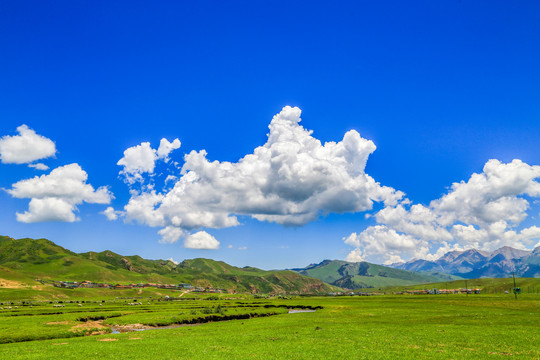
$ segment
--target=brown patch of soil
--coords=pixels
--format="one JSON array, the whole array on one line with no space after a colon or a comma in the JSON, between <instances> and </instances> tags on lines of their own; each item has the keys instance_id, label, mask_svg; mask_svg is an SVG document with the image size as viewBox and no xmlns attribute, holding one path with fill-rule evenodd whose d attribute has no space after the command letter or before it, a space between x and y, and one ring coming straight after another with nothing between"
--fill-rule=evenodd
<instances>
[{"instance_id":1,"label":"brown patch of soil","mask_svg":"<svg viewBox=\"0 0 540 360\"><path fill-rule=\"evenodd\" d=\"M44 285L32 285L34 286L30 286L32 290L42 291L46 289L46 288L50 288L50 286Z\"/></svg>"},{"instance_id":2,"label":"brown patch of soil","mask_svg":"<svg viewBox=\"0 0 540 360\"><path fill-rule=\"evenodd\" d=\"M98 341L106 341L104 342L111 341L116 341L119 339L109 338L105 338L103 339L98 339Z\"/></svg>"},{"instance_id":3,"label":"brown patch of soil","mask_svg":"<svg viewBox=\"0 0 540 360\"><path fill-rule=\"evenodd\" d=\"M105 334L109 332L109 328L105 326L102 324L102 320L98 321L90 321L78 324L74 326L70 329L70 331L75 332L81 332L79 331L85 332L85 335L100 335ZM89 330L94 330L90 332Z\"/></svg>"},{"instance_id":4,"label":"brown patch of soil","mask_svg":"<svg viewBox=\"0 0 540 360\"><path fill-rule=\"evenodd\" d=\"M133 338L129 338L129 340L139 340L142 338L138 337L131 337Z\"/></svg>"},{"instance_id":5,"label":"brown patch of soil","mask_svg":"<svg viewBox=\"0 0 540 360\"><path fill-rule=\"evenodd\" d=\"M64 345L69 344L65 342L63 343L54 343L51 345Z\"/></svg>"},{"instance_id":6,"label":"brown patch of soil","mask_svg":"<svg viewBox=\"0 0 540 360\"><path fill-rule=\"evenodd\" d=\"M20 288L27 287L27 285L19 282L5 279L0 279L0 287L7 288Z\"/></svg>"}]
</instances>

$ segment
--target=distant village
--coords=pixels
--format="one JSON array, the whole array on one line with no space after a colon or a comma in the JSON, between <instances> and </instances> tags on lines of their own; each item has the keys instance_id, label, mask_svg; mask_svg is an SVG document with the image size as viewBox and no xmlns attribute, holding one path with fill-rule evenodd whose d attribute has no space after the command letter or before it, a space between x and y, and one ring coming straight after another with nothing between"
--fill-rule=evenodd
<instances>
[{"instance_id":1,"label":"distant village","mask_svg":"<svg viewBox=\"0 0 540 360\"><path fill-rule=\"evenodd\" d=\"M480 294L481 290L477 288L475 289L460 288L458 289L433 289L425 290L427 289L421 290L412 290L397 292L392 293L398 295L402 294L423 295L428 295L451 294Z\"/></svg>"},{"instance_id":2,"label":"distant village","mask_svg":"<svg viewBox=\"0 0 540 360\"><path fill-rule=\"evenodd\" d=\"M481 290L477 288L475 289L460 288L458 289L439 289L434 288L434 289L413 290L399 291L394 291L390 294L397 295L430 295L453 294L480 294ZM386 295L386 292L340 292L336 293L328 293L328 295L332 296L347 295L351 296L356 295L363 296Z\"/></svg>"},{"instance_id":3,"label":"distant village","mask_svg":"<svg viewBox=\"0 0 540 360\"><path fill-rule=\"evenodd\" d=\"M70 289L83 288L117 289L130 289L153 288L175 290L189 290L192 292L215 293L223 293L228 291L224 289L217 289L210 287L194 287L193 285L185 283L175 284L163 284L149 283L127 284L98 283L89 281L75 282L77 281L47 281L35 279L38 281L43 283L47 282L51 282L54 287Z\"/></svg>"},{"instance_id":4,"label":"distant village","mask_svg":"<svg viewBox=\"0 0 540 360\"><path fill-rule=\"evenodd\" d=\"M88 281L77 282L75 281L59 281L35 279L43 284L50 283L55 287L68 289L85 288L116 289L135 289L152 288L174 290L187 290L191 292L210 293L230 293L225 289L214 288L210 287L195 287L188 283L173 284L141 283L135 284L121 284L99 283ZM453 294L480 294L482 291L478 288L472 289L468 288L448 289L437 289L433 289L394 291L390 293L394 295L430 295ZM361 292L346 291L342 292L331 292L326 295L332 296L340 296L347 295L352 296L356 295L363 296L386 295L386 292Z\"/></svg>"}]
</instances>

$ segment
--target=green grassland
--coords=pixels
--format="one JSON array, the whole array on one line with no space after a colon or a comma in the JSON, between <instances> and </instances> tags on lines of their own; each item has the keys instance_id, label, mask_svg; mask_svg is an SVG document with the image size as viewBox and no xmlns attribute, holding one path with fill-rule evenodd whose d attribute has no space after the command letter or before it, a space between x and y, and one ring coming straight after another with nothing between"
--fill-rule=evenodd
<instances>
[{"instance_id":1,"label":"green grassland","mask_svg":"<svg viewBox=\"0 0 540 360\"><path fill-rule=\"evenodd\" d=\"M167 301L163 298L158 299L137 297L130 299L115 299L96 301L57 301L0 303L0 344L7 343L59 338L67 338L98 333L111 333L111 327L123 325L138 324L150 327L166 326L184 324L196 324L217 321L231 320L237 318L246 319L264 316L269 316L287 312L287 308L274 304L246 303L238 300L216 301L216 297L183 299L178 297L176 302Z\"/></svg>"},{"instance_id":2,"label":"green grassland","mask_svg":"<svg viewBox=\"0 0 540 360\"><path fill-rule=\"evenodd\" d=\"M524 294L517 301L508 295L368 296L311 297L230 300L223 295L219 298L163 301L140 299L141 306L127 306L133 299L109 299L100 307L98 303L68 304L56 314L48 313L59 310L47 303L37 304L31 308L24 306L0 313L0 349L3 358L24 359L46 359L53 358L76 359L83 357L89 359L284 359L395 359L404 358L427 359L476 359L497 358L540 359L540 296ZM149 330L125 333L82 336L81 331L94 331L91 326L74 334L73 327L77 324L99 319L104 326L119 324L188 324L204 317L212 317L213 322L162 330ZM306 306L323 308L309 313L287 314L285 309ZM16 337L22 334L44 338L46 333L55 339L20 342ZM233 315L242 315L246 318L227 321L214 321L233 318Z\"/></svg>"}]
</instances>

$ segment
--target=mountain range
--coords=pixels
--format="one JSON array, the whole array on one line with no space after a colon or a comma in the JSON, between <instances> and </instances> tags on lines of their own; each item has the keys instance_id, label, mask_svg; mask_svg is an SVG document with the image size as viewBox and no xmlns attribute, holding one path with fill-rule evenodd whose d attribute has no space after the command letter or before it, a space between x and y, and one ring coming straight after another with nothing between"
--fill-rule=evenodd
<instances>
[{"instance_id":1,"label":"mountain range","mask_svg":"<svg viewBox=\"0 0 540 360\"><path fill-rule=\"evenodd\" d=\"M451 251L434 261L415 259L408 262L392 264L391 267L398 269L421 272L424 271L433 271L446 273L470 279L475 278L488 277L493 278L510 277L514 271L515 275L521 277L540 277L540 246L531 251L515 249L511 247L506 246L491 252L472 249L461 251Z\"/></svg>"},{"instance_id":2,"label":"mountain range","mask_svg":"<svg viewBox=\"0 0 540 360\"><path fill-rule=\"evenodd\" d=\"M15 239L0 235L0 279L28 285L36 284L36 279L48 280L85 281L115 283L154 283L169 284L188 283L196 286L220 288L228 291L273 294L321 294L349 289L412 285L457 280L465 278L496 277L509 277L514 270L519 277L540 277L540 246L531 252L505 247L492 252L479 251L474 249L463 251L451 251L435 261L414 260L404 263L394 264L390 267L363 262L349 262L338 260L327 260L301 268L286 270L263 270L253 267L235 267L224 262L201 258L185 260L178 264L169 260L148 260L137 255L125 256L111 251L76 253L57 245L46 239Z\"/></svg>"},{"instance_id":3,"label":"mountain range","mask_svg":"<svg viewBox=\"0 0 540 360\"><path fill-rule=\"evenodd\" d=\"M178 264L168 260L148 260L137 255L129 256L120 255L111 251L76 253L62 247L46 239L15 239L5 236L0 236L0 278L27 284L35 283L35 279L65 281L85 281L115 283L144 283L148 282L166 284L188 283L196 286L220 288L238 292L277 294L325 293L341 291L343 287L349 289L398 285L411 285L439 281L459 279L459 277L433 272L424 272L420 273L392 268L368 263L352 263L336 260L329 260L301 269L267 271L248 266L241 268L230 265L224 262L201 258L185 260Z\"/></svg>"},{"instance_id":4,"label":"mountain range","mask_svg":"<svg viewBox=\"0 0 540 360\"><path fill-rule=\"evenodd\" d=\"M354 289L403 285L413 285L433 282L448 281L461 279L461 277L456 276L434 271L408 271L370 263L366 262L350 262L338 260L325 260L317 264L312 264L304 268L300 268L290 269L303 275L317 278L325 282L343 288Z\"/></svg>"},{"instance_id":5,"label":"mountain range","mask_svg":"<svg viewBox=\"0 0 540 360\"><path fill-rule=\"evenodd\" d=\"M81 253L77 254L45 239L15 239L5 236L0 236L0 279L8 280L13 283L31 285L36 283L35 279L65 281L85 281L115 283L154 283L169 284L188 283L195 286L219 288L237 292L276 294L325 293L341 290L317 279L304 276L292 271L279 270L267 271L251 267L240 268L218 261L200 258L186 260L178 264L168 260L148 260L136 255L132 256L123 256L110 251Z\"/></svg>"}]
</instances>

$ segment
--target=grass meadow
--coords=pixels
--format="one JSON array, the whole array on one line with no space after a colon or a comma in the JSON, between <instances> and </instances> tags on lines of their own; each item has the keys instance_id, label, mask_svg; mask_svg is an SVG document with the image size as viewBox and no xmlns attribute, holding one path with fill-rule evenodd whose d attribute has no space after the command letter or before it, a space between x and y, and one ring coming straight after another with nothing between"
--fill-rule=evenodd
<instances>
[{"instance_id":1,"label":"grass meadow","mask_svg":"<svg viewBox=\"0 0 540 360\"><path fill-rule=\"evenodd\" d=\"M198 299L164 302L147 299L138 299L143 305L127 305L131 299L110 299L100 306L98 302L73 303L57 309L47 302L0 311L0 354L3 359L110 359L339 359L343 358L366 359L491 359L511 357L521 359L540 359L540 295L524 294L516 301L512 295L456 295L417 296L409 295L314 297L299 297L291 299ZM111 333L110 326L129 324L156 325L184 324L175 328L116 333ZM286 308L316 307L324 307L313 312L289 314ZM205 318L213 321L200 324ZM236 317L241 319L220 321Z\"/></svg>"}]
</instances>

